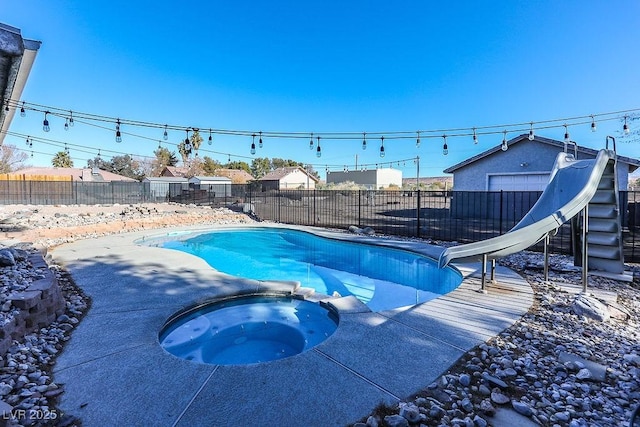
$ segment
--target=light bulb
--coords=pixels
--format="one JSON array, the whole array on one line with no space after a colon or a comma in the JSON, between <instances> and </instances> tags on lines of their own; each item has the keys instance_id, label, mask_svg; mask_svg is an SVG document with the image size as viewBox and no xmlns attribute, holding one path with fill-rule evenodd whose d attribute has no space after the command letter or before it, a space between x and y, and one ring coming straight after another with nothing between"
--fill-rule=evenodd
<instances>
[{"instance_id":1,"label":"light bulb","mask_svg":"<svg viewBox=\"0 0 640 427\"><path fill-rule=\"evenodd\" d=\"M380 155L381 158L385 157L385 149L383 143L384 145L384 137L381 137Z\"/></svg>"},{"instance_id":2,"label":"light bulb","mask_svg":"<svg viewBox=\"0 0 640 427\"><path fill-rule=\"evenodd\" d=\"M628 127L627 120L627 116L624 117L623 133L626 135L628 135L630 132L629 125Z\"/></svg>"},{"instance_id":3,"label":"light bulb","mask_svg":"<svg viewBox=\"0 0 640 427\"><path fill-rule=\"evenodd\" d=\"M533 123L531 123L531 126L528 138L531 141L533 141L535 138L533 127Z\"/></svg>"},{"instance_id":4,"label":"light bulb","mask_svg":"<svg viewBox=\"0 0 640 427\"><path fill-rule=\"evenodd\" d=\"M362 150L366 150L367 146L366 137L366 133L363 133Z\"/></svg>"},{"instance_id":5,"label":"light bulb","mask_svg":"<svg viewBox=\"0 0 640 427\"><path fill-rule=\"evenodd\" d=\"M565 143L567 143L571 142L570 137L570 135L568 131L568 126L566 125L564 125L565 129L564 140Z\"/></svg>"},{"instance_id":6,"label":"light bulb","mask_svg":"<svg viewBox=\"0 0 640 427\"><path fill-rule=\"evenodd\" d=\"M163 134L163 138L165 141L168 140L168 136L167 125L165 125L164 133Z\"/></svg>"},{"instance_id":7,"label":"light bulb","mask_svg":"<svg viewBox=\"0 0 640 427\"><path fill-rule=\"evenodd\" d=\"M443 155L448 155L448 146L446 140L446 135L444 135L443 138L444 141L443 146Z\"/></svg>"},{"instance_id":8,"label":"light bulb","mask_svg":"<svg viewBox=\"0 0 640 427\"><path fill-rule=\"evenodd\" d=\"M259 148L262 148L263 147L262 132L258 132L260 133L259 141L259 145L258 143Z\"/></svg>"},{"instance_id":9,"label":"light bulb","mask_svg":"<svg viewBox=\"0 0 640 427\"><path fill-rule=\"evenodd\" d=\"M26 116L26 112L24 107L24 103L23 101L23 106L21 107L20 114L21 117L25 117Z\"/></svg>"},{"instance_id":10,"label":"light bulb","mask_svg":"<svg viewBox=\"0 0 640 427\"><path fill-rule=\"evenodd\" d=\"M45 132L49 132L50 130L49 122L47 118L47 116L48 112L45 112L45 117L43 121L43 129Z\"/></svg>"},{"instance_id":11,"label":"light bulb","mask_svg":"<svg viewBox=\"0 0 640 427\"><path fill-rule=\"evenodd\" d=\"M320 141L320 137L318 135L317 140L317 144L316 155L319 159L320 158L322 154L321 151Z\"/></svg>"},{"instance_id":12,"label":"light bulb","mask_svg":"<svg viewBox=\"0 0 640 427\"><path fill-rule=\"evenodd\" d=\"M473 130L473 140L474 144L478 144L478 138L475 127Z\"/></svg>"},{"instance_id":13,"label":"light bulb","mask_svg":"<svg viewBox=\"0 0 640 427\"><path fill-rule=\"evenodd\" d=\"M256 152L256 147L254 142L253 141L251 145L251 149L250 151L253 156Z\"/></svg>"},{"instance_id":14,"label":"light bulb","mask_svg":"<svg viewBox=\"0 0 640 427\"><path fill-rule=\"evenodd\" d=\"M309 149L312 150L313 150L314 146L313 133L311 133L309 144Z\"/></svg>"},{"instance_id":15,"label":"light bulb","mask_svg":"<svg viewBox=\"0 0 640 427\"><path fill-rule=\"evenodd\" d=\"M74 121L73 116L71 111L70 110L69 125L71 127L75 126L74 125Z\"/></svg>"},{"instance_id":16,"label":"light bulb","mask_svg":"<svg viewBox=\"0 0 640 427\"><path fill-rule=\"evenodd\" d=\"M597 128L595 120L593 115L590 117L592 117L591 130L592 132L596 132Z\"/></svg>"},{"instance_id":17,"label":"light bulb","mask_svg":"<svg viewBox=\"0 0 640 427\"><path fill-rule=\"evenodd\" d=\"M65 119L64 130L67 131L69 130L69 124L68 119Z\"/></svg>"},{"instance_id":18,"label":"light bulb","mask_svg":"<svg viewBox=\"0 0 640 427\"><path fill-rule=\"evenodd\" d=\"M507 139L506 136L507 132L505 129L501 146L501 150L503 151L507 151L508 149Z\"/></svg>"},{"instance_id":19,"label":"light bulb","mask_svg":"<svg viewBox=\"0 0 640 427\"><path fill-rule=\"evenodd\" d=\"M116 134L115 139L117 143L118 143L122 142L122 138L120 130L120 124L119 120L117 120L116 129Z\"/></svg>"},{"instance_id":20,"label":"light bulb","mask_svg":"<svg viewBox=\"0 0 640 427\"><path fill-rule=\"evenodd\" d=\"M213 143L213 139L211 129L210 132L208 140L208 145L212 145Z\"/></svg>"}]
</instances>

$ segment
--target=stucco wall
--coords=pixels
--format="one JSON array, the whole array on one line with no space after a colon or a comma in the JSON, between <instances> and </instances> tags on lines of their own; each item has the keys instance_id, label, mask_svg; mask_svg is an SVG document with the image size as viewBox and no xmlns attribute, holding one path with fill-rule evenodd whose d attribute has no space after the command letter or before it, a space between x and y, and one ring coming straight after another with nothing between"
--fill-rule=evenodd
<instances>
[{"instance_id":1,"label":"stucco wall","mask_svg":"<svg viewBox=\"0 0 640 427\"><path fill-rule=\"evenodd\" d=\"M489 174L534 173L550 173L560 149L547 144L525 140L510 146L506 152L499 151L461 168L454 172L454 178L453 191L486 191L488 187L488 178ZM628 183L628 164L618 161L618 188L626 191ZM578 159L594 158L595 157L579 151Z\"/></svg>"},{"instance_id":2,"label":"stucco wall","mask_svg":"<svg viewBox=\"0 0 640 427\"><path fill-rule=\"evenodd\" d=\"M280 189L296 189L301 188L308 189L315 189L315 181L309 177L303 172L301 170L297 170L290 173L281 179L280 180Z\"/></svg>"}]
</instances>

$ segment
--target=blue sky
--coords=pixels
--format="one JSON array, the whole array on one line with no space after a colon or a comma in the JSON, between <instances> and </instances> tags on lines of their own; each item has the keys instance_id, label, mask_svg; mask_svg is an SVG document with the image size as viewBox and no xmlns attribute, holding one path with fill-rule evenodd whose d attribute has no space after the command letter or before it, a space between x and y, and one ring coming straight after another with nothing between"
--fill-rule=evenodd
<instances>
[{"instance_id":1,"label":"blue sky","mask_svg":"<svg viewBox=\"0 0 640 427\"><path fill-rule=\"evenodd\" d=\"M43 41L22 97L26 102L99 115L183 127L213 128L259 132L406 132L461 129L490 126L544 121L640 108L639 57L634 46L640 38L640 1L537 1L533 2L473 1L430 2L426 1L209 1L155 2L3 0L1 22L19 28L25 38ZM281 157L311 164L324 176L325 165L353 167L357 154L359 164L382 164L421 156L421 176L440 176L445 168L501 143L501 131L483 136L475 146L471 137L448 137L449 155L442 155L442 138L425 138L441 134L425 132L418 149L414 138L385 140L386 157L379 158L380 139L368 138L368 150L361 150L361 140L322 140L322 158L309 149L309 139L267 138L254 157ZM42 132L42 113L31 112L25 117L15 116L10 132L68 143L76 166L84 166L99 150L150 156L159 143L124 134L123 143L116 144L113 131L78 124L65 133L62 118L51 118L51 132ZM214 136L213 146L203 145L200 154L225 162L229 158L251 162L250 137ZM619 119L598 123L598 132L591 133L588 125L570 126L571 137L581 145L601 149L607 134L621 137ZM52 155L63 147L35 142L32 165L50 165ZM619 139L618 152L638 158L640 140L633 136ZM161 140L163 131L122 127L124 131ZM565 128L538 130L539 135L562 140ZM415 166L411 161L399 163L405 177L415 176ZM4 143L25 147L24 138L8 135ZM169 143L178 143L186 133L171 131ZM508 139L524 132L509 130ZM636 131L640 120L629 122Z\"/></svg>"}]
</instances>

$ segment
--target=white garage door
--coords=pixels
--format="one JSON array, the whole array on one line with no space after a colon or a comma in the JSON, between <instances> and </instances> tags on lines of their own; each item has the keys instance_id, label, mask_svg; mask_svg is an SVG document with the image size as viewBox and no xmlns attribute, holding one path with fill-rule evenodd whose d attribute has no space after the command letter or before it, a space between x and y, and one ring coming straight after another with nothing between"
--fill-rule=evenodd
<instances>
[{"instance_id":1,"label":"white garage door","mask_svg":"<svg viewBox=\"0 0 640 427\"><path fill-rule=\"evenodd\" d=\"M548 183L550 175L546 173L541 173L539 174L522 174L500 175L489 175L488 180L488 191L543 191Z\"/></svg>"}]
</instances>

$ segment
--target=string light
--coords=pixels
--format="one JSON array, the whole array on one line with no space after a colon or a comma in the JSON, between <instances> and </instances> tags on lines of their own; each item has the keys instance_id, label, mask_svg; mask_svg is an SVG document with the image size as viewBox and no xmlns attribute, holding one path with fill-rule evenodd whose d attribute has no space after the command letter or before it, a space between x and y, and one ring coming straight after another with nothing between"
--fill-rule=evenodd
<instances>
[{"instance_id":1,"label":"string light","mask_svg":"<svg viewBox=\"0 0 640 427\"><path fill-rule=\"evenodd\" d=\"M250 151L252 155L255 155L256 151L255 140L255 134L253 134L252 137L252 142Z\"/></svg>"},{"instance_id":2,"label":"string light","mask_svg":"<svg viewBox=\"0 0 640 427\"><path fill-rule=\"evenodd\" d=\"M213 143L212 131L210 128L209 130L208 145L212 145Z\"/></svg>"},{"instance_id":3,"label":"string light","mask_svg":"<svg viewBox=\"0 0 640 427\"><path fill-rule=\"evenodd\" d=\"M416 148L420 148L421 142L420 137L420 133L418 130L417 135L416 144Z\"/></svg>"},{"instance_id":4,"label":"string light","mask_svg":"<svg viewBox=\"0 0 640 427\"><path fill-rule=\"evenodd\" d=\"M366 132L363 132L363 136L362 147L363 150L366 150L367 146L366 137Z\"/></svg>"},{"instance_id":5,"label":"string light","mask_svg":"<svg viewBox=\"0 0 640 427\"><path fill-rule=\"evenodd\" d=\"M320 158L322 154L321 151L320 140L320 136L317 136L317 144L316 155L319 159Z\"/></svg>"},{"instance_id":6,"label":"string light","mask_svg":"<svg viewBox=\"0 0 640 427\"><path fill-rule=\"evenodd\" d=\"M191 143L189 139L189 128L187 128L185 129L186 133L186 137L184 143L184 148L187 154L191 153L191 149L192 149Z\"/></svg>"},{"instance_id":7,"label":"string light","mask_svg":"<svg viewBox=\"0 0 640 427\"><path fill-rule=\"evenodd\" d=\"M564 142L567 143L571 142L570 137L570 135L568 129L568 125L566 124L564 124L565 131L564 138Z\"/></svg>"},{"instance_id":8,"label":"string light","mask_svg":"<svg viewBox=\"0 0 640 427\"><path fill-rule=\"evenodd\" d=\"M447 136L446 135L442 135L444 143L443 144L443 155L448 155L448 151L447 138L446 140Z\"/></svg>"},{"instance_id":9,"label":"string light","mask_svg":"<svg viewBox=\"0 0 640 427\"><path fill-rule=\"evenodd\" d=\"M473 128L473 140L474 144L478 144L478 137L476 132L476 128Z\"/></svg>"},{"instance_id":10,"label":"string light","mask_svg":"<svg viewBox=\"0 0 640 427\"><path fill-rule=\"evenodd\" d=\"M49 132L50 130L49 122L47 116L49 113L49 111L46 111L44 115L43 125L43 129L45 132Z\"/></svg>"},{"instance_id":11,"label":"string light","mask_svg":"<svg viewBox=\"0 0 640 427\"><path fill-rule=\"evenodd\" d=\"M72 127L74 126L73 112L70 109L69 113L70 111L69 122L69 126Z\"/></svg>"},{"instance_id":12,"label":"string light","mask_svg":"<svg viewBox=\"0 0 640 427\"><path fill-rule=\"evenodd\" d=\"M384 139L384 136L381 136L380 156L381 158L385 157Z\"/></svg>"},{"instance_id":13,"label":"string light","mask_svg":"<svg viewBox=\"0 0 640 427\"><path fill-rule=\"evenodd\" d=\"M67 131L69 130L69 123L68 118L65 118L64 130Z\"/></svg>"},{"instance_id":14,"label":"string light","mask_svg":"<svg viewBox=\"0 0 640 427\"><path fill-rule=\"evenodd\" d=\"M592 120L591 125L591 130L592 132L596 132L597 128L594 116L592 114L591 117Z\"/></svg>"},{"instance_id":15,"label":"string light","mask_svg":"<svg viewBox=\"0 0 640 427\"><path fill-rule=\"evenodd\" d=\"M628 127L627 121L627 117L625 114L624 119L623 132L626 136L627 135L630 133L629 125Z\"/></svg>"},{"instance_id":16,"label":"string light","mask_svg":"<svg viewBox=\"0 0 640 427\"><path fill-rule=\"evenodd\" d=\"M165 123L164 129L163 138L165 141L168 140L168 135L167 126Z\"/></svg>"},{"instance_id":17,"label":"string light","mask_svg":"<svg viewBox=\"0 0 640 427\"><path fill-rule=\"evenodd\" d=\"M531 122L531 127L529 133L528 139L531 141L533 141L535 138L533 126L533 122Z\"/></svg>"},{"instance_id":18,"label":"string light","mask_svg":"<svg viewBox=\"0 0 640 427\"><path fill-rule=\"evenodd\" d=\"M118 118L116 125L116 132L115 141L118 143L122 142L122 137L120 129L120 121Z\"/></svg>"},{"instance_id":19,"label":"string light","mask_svg":"<svg viewBox=\"0 0 640 427\"><path fill-rule=\"evenodd\" d=\"M260 137L259 135L259 145L258 143L259 148L262 148L263 147L262 132L261 130L259 133Z\"/></svg>"},{"instance_id":20,"label":"string light","mask_svg":"<svg viewBox=\"0 0 640 427\"><path fill-rule=\"evenodd\" d=\"M507 151L508 150L507 135L507 130L504 130L503 138L501 146L501 150L503 151Z\"/></svg>"},{"instance_id":21,"label":"string light","mask_svg":"<svg viewBox=\"0 0 640 427\"><path fill-rule=\"evenodd\" d=\"M20 115L21 117L25 117L26 116L26 112L24 107L25 103L23 100L22 106L20 111Z\"/></svg>"},{"instance_id":22,"label":"string light","mask_svg":"<svg viewBox=\"0 0 640 427\"><path fill-rule=\"evenodd\" d=\"M314 146L313 133L310 134L309 149L312 150L313 150Z\"/></svg>"}]
</instances>

